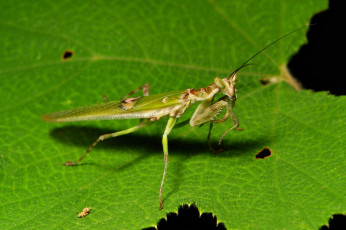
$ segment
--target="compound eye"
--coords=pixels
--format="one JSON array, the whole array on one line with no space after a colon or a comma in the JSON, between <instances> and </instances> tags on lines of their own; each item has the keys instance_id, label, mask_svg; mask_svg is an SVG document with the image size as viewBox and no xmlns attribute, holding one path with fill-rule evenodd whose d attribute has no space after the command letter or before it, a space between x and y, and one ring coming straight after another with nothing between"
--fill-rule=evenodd
<instances>
[{"instance_id":1,"label":"compound eye","mask_svg":"<svg viewBox=\"0 0 346 230\"><path fill-rule=\"evenodd\" d=\"M224 89L226 86L222 79L221 79L217 77L216 77L214 81L217 87L221 89Z\"/></svg>"},{"instance_id":2,"label":"compound eye","mask_svg":"<svg viewBox=\"0 0 346 230\"><path fill-rule=\"evenodd\" d=\"M239 79L238 77L238 73L236 73L233 77L232 81L235 83L237 83Z\"/></svg>"}]
</instances>

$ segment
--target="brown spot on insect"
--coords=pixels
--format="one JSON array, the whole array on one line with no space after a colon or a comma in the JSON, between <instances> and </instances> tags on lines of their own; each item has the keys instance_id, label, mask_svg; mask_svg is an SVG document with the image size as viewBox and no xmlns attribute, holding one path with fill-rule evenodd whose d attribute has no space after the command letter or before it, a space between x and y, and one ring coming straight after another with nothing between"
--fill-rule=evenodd
<instances>
[{"instance_id":1,"label":"brown spot on insect","mask_svg":"<svg viewBox=\"0 0 346 230\"><path fill-rule=\"evenodd\" d=\"M149 120L153 122L158 120L158 118L156 117L151 117L153 118L149 118L151 119Z\"/></svg>"},{"instance_id":2,"label":"brown spot on insect","mask_svg":"<svg viewBox=\"0 0 346 230\"><path fill-rule=\"evenodd\" d=\"M142 97L137 97L135 98L129 98L122 101L121 105L121 109L122 109L126 111L134 107L134 106L137 102L138 99Z\"/></svg>"},{"instance_id":3,"label":"brown spot on insect","mask_svg":"<svg viewBox=\"0 0 346 230\"><path fill-rule=\"evenodd\" d=\"M63 60L66 60L72 57L74 53L74 52L70 50L66 50L63 54L62 56Z\"/></svg>"},{"instance_id":4,"label":"brown spot on insect","mask_svg":"<svg viewBox=\"0 0 346 230\"><path fill-rule=\"evenodd\" d=\"M195 90L193 89L187 89L180 97L180 99L189 99L189 98L191 91Z\"/></svg>"},{"instance_id":5,"label":"brown spot on insect","mask_svg":"<svg viewBox=\"0 0 346 230\"><path fill-rule=\"evenodd\" d=\"M82 218L86 216L90 213L91 208L89 206L88 208L84 208L81 213L79 213L77 217L80 218Z\"/></svg>"},{"instance_id":6,"label":"brown spot on insect","mask_svg":"<svg viewBox=\"0 0 346 230\"><path fill-rule=\"evenodd\" d=\"M272 152L270 148L266 147L264 147L261 151L256 154L256 159L263 159L268 157L271 156Z\"/></svg>"},{"instance_id":7,"label":"brown spot on insect","mask_svg":"<svg viewBox=\"0 0 346 230\"><path fill-rule=\"evenodd\" d=\"M201 98L205 98L209 96L209 94L211 94L213 90L213 86L215 87L214 83L213 85L203 88L197 89L191 89L190 92L190 96L192 95L196 97L197 100L200 100Z\"/></svg>"},{"instance_id":8,"label":"brown spot on insect","mask_svg":"<svg viewBox=\"0 0 346 230\"><path fill-rule=\"evenodd\" d=\"M212 92L212 87L208 86L209 87L204 88L206 93L209 94Z\"/></svg>"},{"instance_id":9,"label":"brown spot on insect","mask_svg":"<svg viewBox=\"0 0 346 230\"><path fill-rule=\"evenodd\" d=\"M204 88L199 88L201 89L191 89L189 93L195 96L198 96L201 92L202 90L203 92Z\"/></svg>"}]
</instances>

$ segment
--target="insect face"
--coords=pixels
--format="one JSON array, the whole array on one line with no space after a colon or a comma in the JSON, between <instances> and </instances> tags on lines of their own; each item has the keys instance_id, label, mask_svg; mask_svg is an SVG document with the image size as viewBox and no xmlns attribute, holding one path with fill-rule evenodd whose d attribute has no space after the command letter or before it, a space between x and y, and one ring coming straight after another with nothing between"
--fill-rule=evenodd
<instances>
[{"instance_id":1,"label":"insect face","mask_svg":"<svg viewBox=\"0 0 346 230\"><path fill-rule=\"evenodd\" d=\"M218 78L215 78L214 83L215 81L216 86L219 88L220 92L227 96L232 100L235 96L236 90L236 84L238 81L238 76L236 72L235 74L234 74L227 78L222 79Z\"/></svg>"}]
</instances>

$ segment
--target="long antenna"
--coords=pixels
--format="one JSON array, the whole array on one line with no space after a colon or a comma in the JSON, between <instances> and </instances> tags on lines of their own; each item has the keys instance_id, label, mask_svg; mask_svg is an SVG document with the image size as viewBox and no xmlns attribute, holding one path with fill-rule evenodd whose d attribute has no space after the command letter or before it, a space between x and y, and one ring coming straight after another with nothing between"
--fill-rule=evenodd
<instances>
[{"instance_id":1,"label":"long antenna","mask_svg":"<svg viewBox=\"0 0 346 230\"><path fill-rule=\"evenodd\" d=\"M230 78L236 74L239 70L248 65L247 63L265 50L277 42L286 37L292 34L309 26L310 25L307 25L305 26L290 32L284 35L276 40L272 42L255 54L250 58L246 61L239 67L234 71L231 74L228 78Z\"/></svg>"}]
</instances>

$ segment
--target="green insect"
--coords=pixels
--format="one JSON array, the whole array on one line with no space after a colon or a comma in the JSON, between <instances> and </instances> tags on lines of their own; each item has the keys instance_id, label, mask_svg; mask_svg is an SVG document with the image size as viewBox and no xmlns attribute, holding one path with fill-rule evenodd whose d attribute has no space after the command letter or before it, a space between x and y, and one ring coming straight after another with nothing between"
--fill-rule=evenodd
<instances>
[{"instance_id":1,"label":"green insect","mask_svg":"<svg viewBox=\"0 0 346 230\"><path fill-rule=\"evenodd\" d=\"M167 137L175 125L179 117L190 107L196 102L200 103L188 123L193 127L200 126L206 123L210 123L209 133L207 139L211 151L216 152L222 151L213 149L210 143L210 137L212 129L214 123L220 123L224 122L230 117L234 124L220 137L218 145L220 145L225 135L229 132L239 127L239 122L233 110L236 100L236 85L238 81L238 71L249 64L247 63L270 46L287 36L306 27L304 26L285 35L274 41L258 52L246 61L238 68L230 74L230 76L222 79L217 77L214 79L214 83L204 88L196 89L189 89L176 91L154 95L149 95L149 84L146 84L131 92L120 100L64 111L47 114L42 116L43 120L49 122L62 122L92 120L132 119L140 119L140 124L125 130L99 136L79 159L73 162L68 161L63 164L66 166L72 166L78 164L95 146L99 142L103 140L131 133L147 126L164 117L169 117L163 136L162 141L164 157L164 167L163 174L159 191L159 209L163 209L162 196L162 191L168 164L168 141ZM143 90L143 97L130 98L131 95L139 91ZM227 110L225 114L221 119L217 119L218 114L223 110ZM215 96L220 93L224 95L215 102L213 101Z\"/></svg>"}]
</instances>

